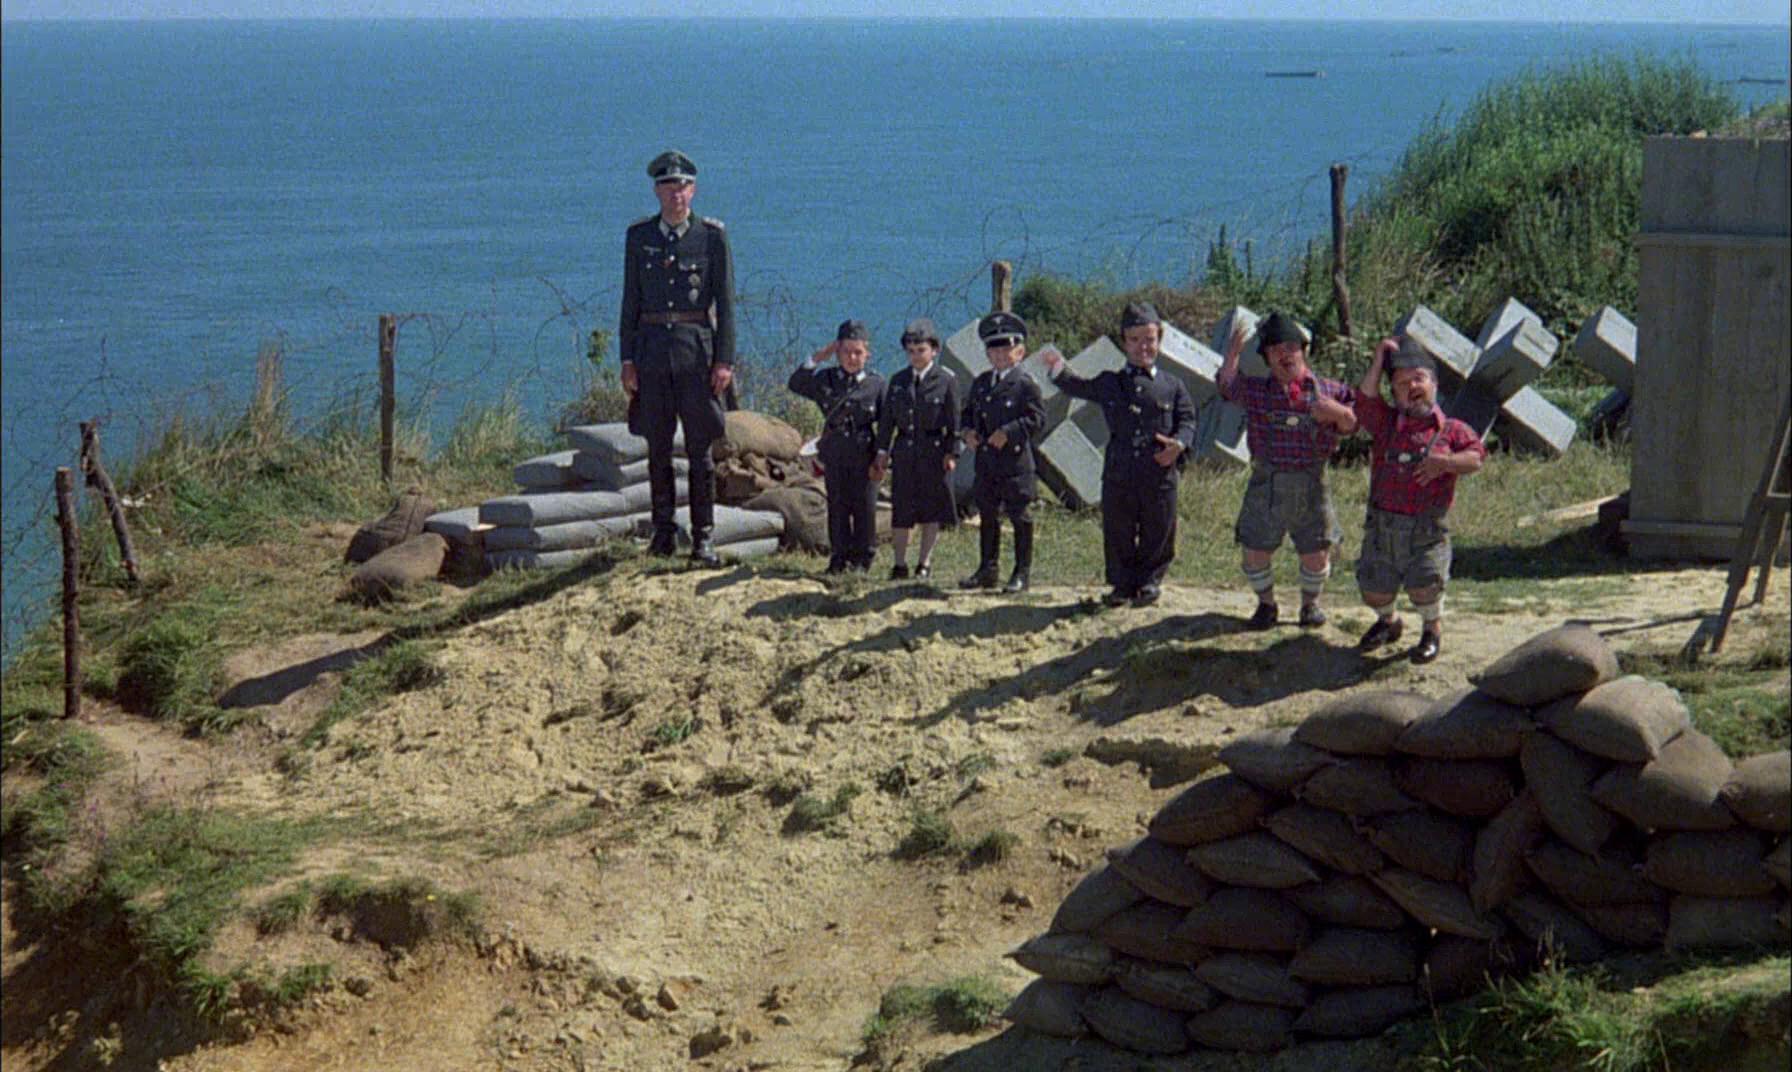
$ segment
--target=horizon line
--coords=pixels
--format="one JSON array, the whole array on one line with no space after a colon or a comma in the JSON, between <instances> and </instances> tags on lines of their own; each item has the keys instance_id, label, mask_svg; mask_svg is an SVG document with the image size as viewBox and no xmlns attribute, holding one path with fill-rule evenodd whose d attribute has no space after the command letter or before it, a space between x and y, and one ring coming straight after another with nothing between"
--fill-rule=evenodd
<instances>
[{"instance_id":1,"label":"horizon line","mask_svg":"<svg viewBox=\"0 0 1792 1072\"><path fill-rule=\"evenodd\" d=\"M756 14L673 15L667 14L612 15L490 15L486 14L300 15L81 15L28 14L0 16L0 23L85 23L238 22L249 23L336 22L560 22L643 21L720 22L757 21L808 22L882 21L893 22L1158 22L1162 23L1231 22L1278 23L1405 23L1587 25L1619 24L1748 27L1771 29L1792 28L1792 15L1785 23L1737 19L1682 19L1636 16L1555 18L1538 16L1495 18L1444 15L1385 17L1355 15L1319 18L1282 16L1256 17L1199 15L1172 16L1119 14L1090 15L1066 14L908 15L870 14L818 14L796 15Z\"/></svg>"}]
</instances>

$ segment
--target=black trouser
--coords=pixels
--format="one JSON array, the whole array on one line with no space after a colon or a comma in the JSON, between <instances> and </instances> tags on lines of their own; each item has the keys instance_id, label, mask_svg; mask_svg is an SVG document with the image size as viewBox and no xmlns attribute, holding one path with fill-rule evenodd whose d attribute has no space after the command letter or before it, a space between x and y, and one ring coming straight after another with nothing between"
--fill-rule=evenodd
<instances>
[{"instance_id":1,"label":"black trouser","mask_svg":"<svg viewBox=\"0 0 1792 1072\"><path fill-rule=\"evenodd\" d=\"M1166 480L1162 474L1135 470L1105 474L1102 489L1102 516L1107 583L1124 592L1135 593L1143 587L1160 585L1175 552L1177 484L1174 478Z\"/></svg>"},{"instance_id":2,"label":"black trouser","mask_svg":"<svg viewBox=\"0 0 1792 1072\"><path fill-rule=\"evenodd\" d=\"M830 547L830 566L869 568L873 560L875 537L875 515L878 486L868 475L871 458L859 451L828 452L823 458L825 488L827 498Z\"/></svg>"},{"instance_id":3,"label":"black trouser","mask_svg":"<svg viewBox=\"0 0 1792 1072\"><path fill-rule=\"evenodd\" d=\"M722 405L710 389L710 329L700 325L643 326L636 362L639 385L641 433L647 441L652 523L656 539L670 539L675 531L676 489L672 458L674 434L682 423L689 466L688 482L692 542L706 541L712 531L715 490L711 445L724 429Z\"/></svg>"},{"instance_id":4,"label":"black trouser","mask_svg":"<svg viewBox=\"0 0 1792 1072\"><path fill-rule=\"evenodd\" d=\"M980 555L979 572L996 570L998 563L1002 514L1007 515L1015 530L1015 570L1029 570L1032 556L1034 524L1029 511L1033 496L1013 487L988 487L978 483L972 491L979 512L980 540Z\"/></svg>"}]
</instances>

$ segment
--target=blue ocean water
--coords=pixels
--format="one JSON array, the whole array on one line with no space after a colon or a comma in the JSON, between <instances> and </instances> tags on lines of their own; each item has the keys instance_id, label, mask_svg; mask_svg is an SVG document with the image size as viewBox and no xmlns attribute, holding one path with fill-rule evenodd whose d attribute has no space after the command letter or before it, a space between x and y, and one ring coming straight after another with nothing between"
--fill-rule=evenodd
<instances>
[{"instance_id":1,"label":"blue ocean water","mask_svg":"<svg viewBox=\"0 0 1792 1072\"><path fill-rule=\"evenodd\" d=\"M623 227L654 208L643 166L661 148L679 146L701 166L697 210L728 222L737 261L745 353L769 366L805 352L848 315L868 320L888 365L903 320L929 313L949 332L987 303L987 261L1124 282L1188 279L1221 224L1265 251L1289 250L1326 229L1328 164L1350 162L1354 196L1387 171L1426 121L1455 113L1480 89L1521 69L1594 53L1686 55L1721 78L1775 78L1733 87L1749 105L1786 95L1786 27L1611 24L845 20L370 21L7 23L0 44L3 151L0 336L4 439L4 621L8 642L54 566L47 497L51 466L72 463L76 419L102 415L114 458L174 408L232 404L247 393L258 346L281 339L297 409L313 416L351 390L372 390L378 313L422 314L400 328L402 397L441 431L461 405L515 391L540 416L570 393L589 329L614 326ZM1322 79L1266 79L1270 69L1323 69Z\"/></svg>"}]
</instances>

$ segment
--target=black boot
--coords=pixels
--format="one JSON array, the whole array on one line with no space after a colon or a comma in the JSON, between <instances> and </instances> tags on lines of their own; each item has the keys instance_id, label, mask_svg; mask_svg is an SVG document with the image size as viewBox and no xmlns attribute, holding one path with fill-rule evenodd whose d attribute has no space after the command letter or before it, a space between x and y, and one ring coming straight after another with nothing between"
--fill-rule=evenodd
<instances>
[{"instance_id":1,"label":"black boot","mask_svg":"<svg viewBox=\"0 0 1792 1072\"><path fill-rule=\"evenodd\" d=\"M998 564L1000 533L1000 523L993 511L984 514L980 520L980 562L976 572L960 580L959 587L963 589L993 589L999 585Z\"/></svg>"},{"instance_id":2,"label":"black boot","mask_svg":"<svg viewBox=\"0 0 1792 1072\"><path fill-rule=\"evenodd\" d=\"M1033 524L1030 518L1014 520L1015 536L1015 567L1003 591L1010 593L1017 593L1026 591L1028 587L1033 544Z\"/></svg>"},{"instance_id":3,"label":"black boot","mask_svg":"<svg viewBox=\"0 0 1792 1072\"><path fill-rule=\"evenodd\" d=\"M721 565L720 555L715 551L709 532L702 530L695 530L692 535L693 545L690 558L693 563L704 567L713 568Z\"/></svg>"}]
</instances>

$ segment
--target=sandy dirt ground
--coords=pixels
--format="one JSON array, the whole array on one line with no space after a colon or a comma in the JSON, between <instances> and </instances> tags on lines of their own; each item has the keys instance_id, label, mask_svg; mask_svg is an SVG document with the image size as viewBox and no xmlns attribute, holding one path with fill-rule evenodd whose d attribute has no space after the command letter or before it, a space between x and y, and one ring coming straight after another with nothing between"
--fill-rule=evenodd
<instances>
[{"instance_id":1,"label":"sandy dirt ground","mask_svg":"<svg viewBox=\"0 0 1792 1072\"><path fill-rule=\"evenodd\" d=\"M1094 588L1043 588L1017 599L879 583L830 589L820 579L740 570L703 573L630 565L466 626L439 645L440 680L339 725L314 753L294 744L334 691L339 671L378 637L310 637L233 663L231 688L261 707L259 723L218 744L192 740L114 709L95 715L95 730L124 760L100 789L91 822L169 799L327 823L330 832L269 895L306 876L418 877L481 897L485 935L474 943L390 951L324 920L271 939L233 922L212 954L213 965L335 963L337 985L249 1038L193 1043L145 977L104 935L65 935L15 919L7 883L4 1058L8 1069L313 1070L839 1070L854 1063L864 1026L888 987L985 974L1013 993L1031 978L1002 955L1042 929L1069 888L1241 731L1296 721L1342 690L1399 687L1441 697L1512 645L1567 620L1588 620L1621 650L1675 651L1722 598L1724 574L1715 568L1619 577L1589 603L1544 593L1503 614L1452 614L1443 658L1429 666L1358 655L1352 643L1369 618L1336 594L1337 624L1319 631L1240 632L1249 597L1235 590L1171 588L1153 609L1100 610ZM1387 1042L1305 1045L1268 1062L1216 1055L1147 1061L1095 1042L1061 1043L994 1028L975 1034L916 1032L882 1054L883 1067L950 1069L1363 1069L1387 1066ZM1005 860L974 867L961 854L910 859L897 852L918 811L943 813L964 843L998 830L1019 838ZM1727 652L1784 634L1785 600L1738 614ZM847 808L817 831L795 828L790 794L832 798L846 786Z\"/></svg>"}]
</instances>

